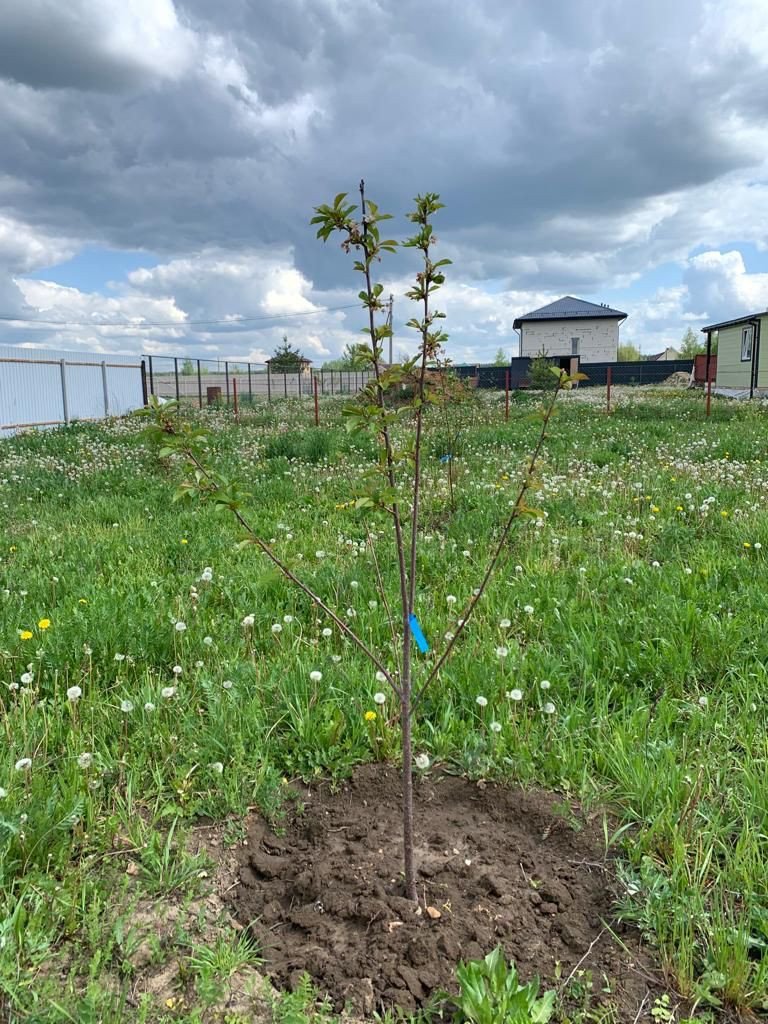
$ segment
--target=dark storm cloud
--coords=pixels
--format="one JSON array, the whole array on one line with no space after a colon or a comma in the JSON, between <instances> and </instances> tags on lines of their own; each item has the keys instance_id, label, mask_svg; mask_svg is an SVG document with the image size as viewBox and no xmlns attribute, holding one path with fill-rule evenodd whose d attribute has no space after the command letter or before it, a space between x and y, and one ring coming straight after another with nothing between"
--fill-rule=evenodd
<instances>
[{"instance_id":1,"label":"dark storm cloud","mask_svg":"<svg viewBox=\"0 0 768 1024\"><path fill-rule=\"evenodd\" d=\"M440 234L466 277L505 277L516 287L566 289L570 280L589 290L613 275L644 270L657 224L626 235L625 223L642 219L659 196L688 194L757 164L764 155L752 134L765 126L765 72L739 45L722 43L711 7L694 0L637 5L607 0L445 2L432 11L416 0L292 0L255 4L242 0L166 0L98 0L32 0L0 15L0 121L3 126L3 201L9 214L50 234L175 255L213 245L234 250L273 244L294 245L296 264L322 288L348 281L348 271L336 248L319 246L307 224L312 206L365 177L380 205L402 215L417 190L440 190L448 206L440 218ZM660 234L653 258L668 258L691 241ZM750 3L734 0L734 23Z\"/></svg>"}]
</instances>

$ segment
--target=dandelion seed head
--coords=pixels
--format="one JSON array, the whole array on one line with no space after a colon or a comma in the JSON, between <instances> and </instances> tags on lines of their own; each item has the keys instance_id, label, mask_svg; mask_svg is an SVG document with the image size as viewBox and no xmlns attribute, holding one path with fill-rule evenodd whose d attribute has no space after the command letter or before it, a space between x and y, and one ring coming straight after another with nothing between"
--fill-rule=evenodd
<instances>
[{"instance_id":1,"label":"dandelion seed head","mask_svg":"<svg viewBox=\"0 0 768 1024\"><path fill-rule=\"evenodd\" d=\"M310 672L309 677L312 682L320 682L322 679L322 673L318 670L314 670Z\"/></svg>"},{"instance_id":2,"label":"dandelion seed head","mask_svg":"<svg viewBox=\"0 0 768 1024\"><path fill-rule=\"evenodd\" d=\"M92 766L93 759L93 755L88 752L83 752L77 757L77 761L78 765L81 769L87 769Z\"/></svg>"},{"instance_id":3,"label":"dandelion seed head","mask_svg":"<svg viewBox=\"0 0 768 1024\"><path fill-rule=\"evenodd\" d=\"M75 703L82 695L82 690L80 686L75 685L68 688L66 694L68 701Z\"/></svg>"},{"instance_id":4,"label":"dandelion seed head","mask_svg":"<svg viewBox=\"0 0 768 1024\"><path fill-rule=\"evenodd\" d=\"M429 758L426 754L422 753L415 756L414 762L417 769L423 771L429 768L430 764Z\"/></svg>"},{"instance_id":5,"label":"dandelion seed head","mask_svg":"<svg viewBox=\"0 0 768 1024\"><path fill-rule=\"evenodd\" d=\"M385 704L386 700L386 694L380 691L373 695L374 704L381 705Z\"/></svg>"},{"instance_id":6,"label":"dandelion seed head","mask_svg":"<svg viewBox=\"0 0 768 1024\"><path fill-rule=\"evenodd\" d=\"M481 707L486 707L488 703L488 699L482 695L478 695L476 698L476 703Z\"/></svg>"},{"instance_id":7,"label":"dandelion seed head","mask_svg":"<svg viewBox=\"0 0 768 1024\"><path fill-rule=\"evenodd\" d=\"M506 692L507 699L518 702L522 700L523 694L520 689L515 688Z\"/></svg>"}]
</instances>

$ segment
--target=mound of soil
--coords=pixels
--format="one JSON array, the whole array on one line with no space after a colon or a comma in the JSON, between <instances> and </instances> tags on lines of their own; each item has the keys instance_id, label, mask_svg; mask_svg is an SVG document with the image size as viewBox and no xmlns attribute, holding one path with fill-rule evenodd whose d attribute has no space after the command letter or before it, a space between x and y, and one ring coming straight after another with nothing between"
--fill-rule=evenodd
<instances>
[{"instance_id":1,"label":"mound of soil","mask_svg":"<svg viewBox=\"0 0 768 1024\"><path fill-rule=\"evenodd\" d=\"M647 994L646 972L635 968L643 960L634 932L622 934L623 951L604 926L612 921L612 871L604 856L596 827L549 793L513 790L441 775L416 784L417 857L421 914L403 896L400 836L400 784L396 770L365 765L335 793L327 784L301 792L304 808L278 837L259 818L251 821L247 846L241 848L240 883L231 895L233 914L251 929L265 953L265 969L281 987L293 987L303 972L310 973L319 991L328 993L338 1011L346 1003L361 1014L393 1004L409 1010L426 1003L434 989L452 989L457 961L480 958L500 943L525 980L538 973L551 982L558 963L564 980L574 966L593 972L597 994L603 974L610 979L622 1019L633 1020Z\"/></svg>"}]
</instances>

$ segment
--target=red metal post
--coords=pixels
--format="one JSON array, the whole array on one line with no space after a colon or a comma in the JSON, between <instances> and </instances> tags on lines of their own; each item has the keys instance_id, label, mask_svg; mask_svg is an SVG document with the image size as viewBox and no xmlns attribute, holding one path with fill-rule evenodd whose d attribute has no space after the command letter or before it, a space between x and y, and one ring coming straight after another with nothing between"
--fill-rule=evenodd
<instances>
[{"instance_id":1,"label":"red metal post","mask_svg":"<svg viewBox=\"0 0 768 1024\"><path fill-rule=\"evenodd\" d=\"M606 404L607 402L606 411L610 414L611 402L611 393L612 373L612 369L609 365L606 375L607 389Z\"/></svg>"},{"instance_id":2,"label":"red metal post","mask_svg":"<svg viewBox=\"0 0 768 1024\"><path fill-rule=\"evenodd\" d=\"M706 416L709 417L711 412L711 383L712 385L711 377L708 377L707 384L706 411Z\"/></svg>"},{"instance_id":3,"label":"red metal post","mask_svg":"<svg viewBox=\"0 0 768 1024\"><path fill-rule=\"evenodd\" d=\"M237 383L237 378L234 374L232 378L233 394L233 399L234 415L236 422L239 418L238 396Z\"/></svg>"},{"instance_id":4,"label":"red metal post","mask_svg":"<svg viewBox=\"0 0 768 1024\"><path fill-rule=\"evenodd\" d=\"M313 375L314 406L315 426L318 427L319 425L319 415L318 392L317 377Z\"/></svg>"},{"instance_id":5,"label":"red metal post","mask_svg":"<svg viewBox=\"0 0 768 1024\"><path fill-rule=\"evenodd\" d=\"M505 422L508 422L509 418L510 387L510 371L507 369L505 376Z\"/></svg>"}]
</instances>

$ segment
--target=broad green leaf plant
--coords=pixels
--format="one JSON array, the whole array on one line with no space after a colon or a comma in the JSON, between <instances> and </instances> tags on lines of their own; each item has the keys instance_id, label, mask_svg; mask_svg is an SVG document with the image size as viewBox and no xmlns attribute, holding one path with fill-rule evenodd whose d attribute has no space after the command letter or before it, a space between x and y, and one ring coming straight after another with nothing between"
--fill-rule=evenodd
<instances>
[{"instance_id":1,"label":"broad green leaf plant","mask_svg":"<svg viewBox=\"0 0 768 1024\"><path fill-rule=\"evenodd\" d=\"M434 309L430 300L444 282L444 271L450 260L433 260L434 237L431 218L444 206L434 192L415 197L415 209L408 215L415 232L400 245L419 252L422 263L407 297L419 305L419 313L407 322L418 338L416 355L397 365L383 363L383 345L392 328L384 321L383 285L373 280L373 268L385 254L395 254L399 243L381 235L380 224L392 218L367 198L361 181L359 207L340 192L331 204L318 206L311 224L318 225L317 236L325 242L337 232L344 252L355 254L354 268L364 279L359 295L367 322L363 330L371 379L344 412L348 430L375 436L380 456L367 474L364 490L347 504L368 520L384 513L392 528L396 557L399 606L391 612L373 549L377 585L390 620L392 650L387 654L375 649L270 547L252 524L247 511L253 497L242 490L237 480L227 480L207 465L204 433L176 414L177 403L154 400L144 413L152 418L150 433L158 445L160 456L180 455L192 471L177 493L177 498L196 495L231 513L245 533L242 545L253 545L295 586L303 592L369 660L399 701L402 754L403 845L405 886L408 898L418 903L414 857L413 758L412 727L418 704L443 667L461 637L496 568L518 518L541 515L526 502L559 392L584 375L571 376L555 369L555 388L541 415L542 429L529 459L512 510L500 527L488 565L449 640L427 660L414 658L414 640L422 640L417 620L422 450L427 409L449 400L450 391L430 383L430 371L439 366L440 351L447 337L441 326L444 314ZM406 384L413 387L406 403L393 403Z\"/></svg>"}]
</instances>

